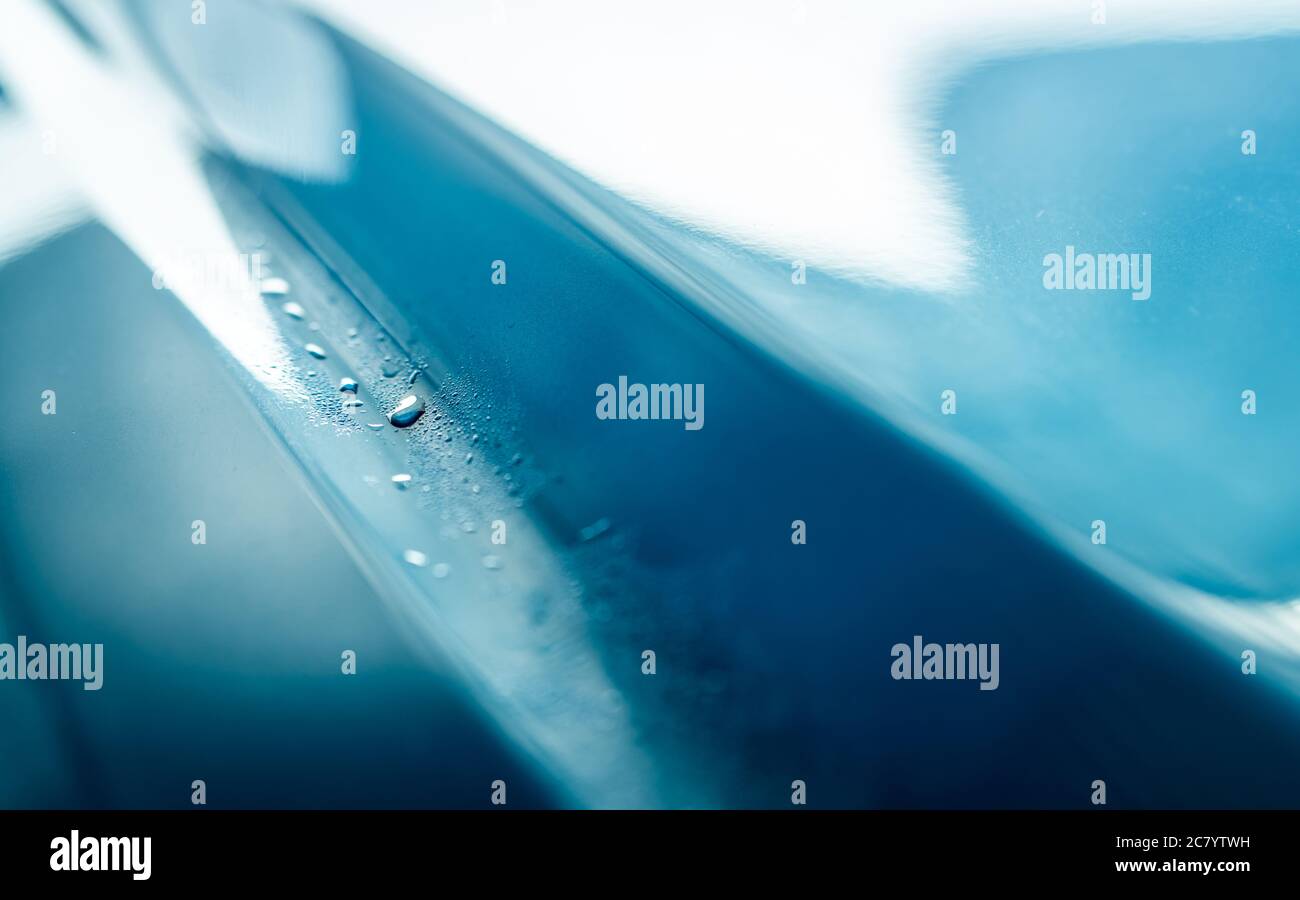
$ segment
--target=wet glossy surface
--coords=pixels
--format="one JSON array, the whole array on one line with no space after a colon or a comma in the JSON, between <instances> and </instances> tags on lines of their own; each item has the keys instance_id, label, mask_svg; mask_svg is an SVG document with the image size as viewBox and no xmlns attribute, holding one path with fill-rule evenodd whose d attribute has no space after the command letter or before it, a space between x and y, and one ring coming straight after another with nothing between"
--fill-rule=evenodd
<instances>
[{"instance_id":1,"label":"wet glossy surface","mask_svg":"<svg viewBox=\"0 0 1300 900\"><path fill-rule=\"evenodd\" d=\"M269 708L297 694L289 674L267 676L251 647L289 630L312 644L296 665L336 671L341 627L316 607L330 597L384 636L388 683L362 682L376 740L356 745L347 791L312 795L302 780L259 794L276 763L231 763L247 804L459 803L480 793L488 767L519 772L525 801L604 806L784 806L793 777L808 781L813 806L1083 806L1092 778L1106 777L1113 806L1296 805L1300 484L1290 460L1300 429L1295 372L1294 244L1300 109L1277 85L1300 73L1294 38L1081 48L1010 41L969 69L954 64L927 115L959 137L954 157L921 143L954 233L927 276L919 233L900 226L909 256L866 256L858 268L809 266L802 285L780 249L631 204L345 38L277 19L328 95L302 108L299 136L342 118L360 137L358 155L326 159L278 145L215 93L202 165L183 176L207 201L176 228L126 215L107 189L96 200L142 255L161 259L220 222L234 251L267 250L272 273L256 291L178 281L174 293L209 331L185 322L197 368L170 364L182 307L121 316L94 341L136 341L136 367L112 378L143 410L165 409L188 439L229 434L236 445L203 455L123 424L59 442L40 419L5 434L11 496L8 610L43 602L52 621L81 627L87 601L50 554L113 520L147 436L153 458L238 461L284 449L281 480L304 487L325 514L305 510L316 536L267 532L262 554L220 557L287 619L253 626L216 568L191 572L187 528L196 483L182 480L135 509L134 545L116 595L159 579L152 603L178 592L243 649L204 664L175 660L189 698L241 684ZM72 429L89 349L76 329L55 355L31 336L69 318L57 299L83 282L50 284L47 266L116 264L99 279L98 302L171 304L101 231L81 231L0 270L0 291L18 326L5 347L23 397L60 383L59 426ZM1001 644L1000 688L892 681L888 648L913 637ZM619 378L707 385L707 427L596 418L594 387ZM1045 254L1151 253L1149 293L1044 290ZM431 690L459 698L446 716L413 716L441 740L446 756L426 762L435 786L394 801L389 773L420 765L400 697ZM92 710L53 717L69 758L90 759L114 739ZM148 740L152 695L131 680L115 700L126 746ZM219 485L235 519L304 500L224 478ZM91 472L61 507L42 501L42 459L58 450L63 471ZM301 569L270 552L284 539L335 564L307 591ZM214 76L182 51L193 33L166 31L176 79L192 86ZM112 624L128 647L159 640L152 617L133 610ZM89 572L118 559L114 542L84 547ZM272 759L296 746L287 729L266 732ZM169 394L162 406L125 387L140 378ZM135 803L143 769L106 802ZM1260 675L1239 675L1242 648L1260 652ZM1257 156L1239 152L1246 127L1262 136ZM218 429L201 391L224 397ZM300 749L330 772L342 756ZM1245 388L1259 395L1258 415L1240 413ZM807 522L808 544L790 544L794 519ZM94 772L60 797L101 788ZM1095 519L1108 522L1107 544L1089 541ZM657 675L641 674L644 649L657 653ZM942 415L943 392L955 391L957 416ZM158 520L177 517L174 550ZM864 214L911 220L886 204ZM235 378L211 387L223 359Z\"/></svg>"}]
</instances>

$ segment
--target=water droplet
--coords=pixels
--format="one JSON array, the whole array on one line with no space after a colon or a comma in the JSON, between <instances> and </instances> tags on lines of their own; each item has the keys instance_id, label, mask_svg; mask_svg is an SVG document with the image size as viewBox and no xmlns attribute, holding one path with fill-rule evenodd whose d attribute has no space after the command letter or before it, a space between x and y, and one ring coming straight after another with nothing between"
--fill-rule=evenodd
<instances>
[{"instance_id":1,"label":"water droplet","mask_svg":"<svg viewBox=\"0 0 1300 900\"><path fill-rule=\"evenodd\" d=\"M358 388L358 384L353 378L345 377L340 380L339 389L342 392L356 393Z\"/></svg>"},{"instance_id":2,"label":"water droplet","mask_svg":"<svg viewBox=\"0 0 1300 900\"><path fill-rule=\"evenodd\" d=\"M391 362L385 362L381 367L381 372L384 377L389 378L395 377L399 371L399 367Z\"/></svg>"},{"instance_id":3,"label":"water droplet","mask_svg":"<svg viewBox=\"0 0 1300 900\"><path fill-rule=\"evenodd\" d=\"M317 373L315 370L308 370L305 374L309 377L316 377Z\"/></svg>"},{"instance_id":4,"label":"water droplet","mask_svg":"<svg viewBox=\"0 0 1300 900\"><path fill-rule=\"evenodd\" d=\"M511 460L511 464L515 466L522 464L523 458L521 454L517 453L513 455Z\"/></svg>"},{"instance_id":5,"label":"water droplet","mask_svg":"<svg viewBox=\"0 0 1300 900\"><path fill-rule=\"evenodd\" d=\"M424 402L416 395L412 394L403 398L388 415L389 421L395 426L401 428L408 427L416 422L424 411Z\"/></svg>"},{"instance_id":6,"label":"water droplet","mask_svg":"<svg viewBox=\"0 0 1300 900\"><path fill-rule=\"evenodd\" d=\"M347 335L350 337L357 337L359 332L357 328L352 327L347 330Z\"/></svg>"},{"instance_id":7,"label":"water droplet","mask_svg":"<svg viewBox=\"0 0 1300 900\"><path fill-rule=\"evenodd\" d=\"M285 314L296 320L302 320L305 315L305 310L300 304L292 301L283 304L282 309Z\"/></svg>"},{"instance_id":8,"label":"water droplet","mask_svg":"<svg viewBox=\"0 0 1300 900\"><path fill-rule=\"evenodd\" d=\"M386 426L382 423L367 423L367 427L373 431L382 431Z\"/></svg>"},{"instance_id":9,"label":"water droplet","mask_svg":"<svg viewBox=\"0 0 1300 900\"><path fill-rule=\"evenodd\" d=\"M580 539L585 542L593 540L608 531L611 527L611 523L609 519L603 517L592 524L581 529L579 533Z\"/></svg>"},{"instance_id":10,"label":"water droplet","mask_svg":"<svg viewBox=\"0 0 1300 900\"><path fill-rule=\"evenodd\" d=\"M289 284L285 279L278 277L269 277L261 280L259 287L260 293L264 296L282 296L288 294L290 290Z\"/></svg>"},{"instance_id":11,"label":"water droplet","mask_svg":"<svg viewBox=\"0 0 1300 900\"><path fill-rule=\"evenodd\" d=\"M465 460L466 463L471 463L473 460L473 453L466 453Z\"/></svg>"},{"instance_id":12,"label":"water droplet","mask_svg":"<svg viewBox=\"0 0 1300 900\"><path fill-rule=\"evenodd\" d=\"M420 371L418 369L412 371L408 379L408 383L413 385L420 375Z\"/></svg>"},{"instance_id":13,"label":"water droplet","mask_svg":"<svg viewBox=\"0 0 1300 900\"><path fill-rule=\"evenodd\" d=\"M408 549L403 552L403 559L409 564L416 567L425 567L429 561L425 553L416 550Z\"/></svg>"},{"instance_id":14,"label":"water droplet","mask_svg":"<svg viewBox=\"0 0 1300 900\"><path fill-rule=\"evenodd\" d=\"M412 479L412 475L405 473L401 473L392 475L391 480L397 489L402 490L406 490Z\"/></svg>"},{"instance_id":15,"label":"water droplet","mask_svg":"<svg viewBox=\"0 0 1300 900\"><path fill-rule=\"evenodd\" d=\"M304 346L304 348L312 357L319 359L325 359L327 355L324 349L314 343L309 343Z\"/></svg>"},{"instance_id":16,"label":"water droplet","mask_svg":"<svg viewBox=\"0 0 1300 900\"><path fill-rule=\"evenodd\" d=\"M348 397L342 401L342 407L349 409L357 409L364 406L364 402L353 395L348 395Z\"/></svg>"},{"instance_id":17,"label":"water droplet","mask_svg":"<svg viewBox=\"0 0 1300 900\"><path fill-rule=\"evenodd\" d=\"M461 523L461 530L466 533L474 533L476 529L475 525L469 521L465 521Z\"/></svg>"},{"instance_id":18,"label":"water droplet","mask_svg":"<svg viewBox=\"0 0 1300 900\"><path fill-rule=\"evenodd\" d=\"M447 577L451 569L450 565L446 563L439 563L434 565L432 571L433 577L440 579Z\"/></svg>"},{"instance_id":19,"label":"water droplet","mask_svg":"<svg viewBox=\"0 0 1300 900\"><path fill-rule=\"evenodd\" d=\"M495 555L489 554L482 557L482 563L484 567L490 570L496 570L501 568L501 561L499 557Z\"/></svg>"},{"instance_id":20,"label":"water droplet","mask_svg":"<svg viewBox=\"0 0 1300 900\"><path fill-rule=\"evenodd\" d=\"M321 329L320 323L313 321L307 326L310 331L315 332L319 332Z\"/></svg>"}]
</instances>

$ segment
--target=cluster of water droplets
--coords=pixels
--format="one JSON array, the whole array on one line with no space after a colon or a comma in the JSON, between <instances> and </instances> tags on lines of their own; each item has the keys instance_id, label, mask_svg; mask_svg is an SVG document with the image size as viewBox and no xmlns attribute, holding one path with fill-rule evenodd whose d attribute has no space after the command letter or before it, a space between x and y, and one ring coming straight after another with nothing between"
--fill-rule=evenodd
<instances>
[{"instance_id":1,"label":"cluster of water droplets","mask_svg":"<svg viewBox=\"0 0 1300 900\"><path fill-rule=\"evenodd\" d=\"M388 335L369 321L341 330L339 353L330 352L331 337L312 315L310 305L293 298L293 287L286 278L275 275L260 280L261 295L287 319L285 333L300 348L317 419L341 430L373 434L396 430L406 434L410 470L391 473L389 480L394 492L415 494L415 502L432 509L437 496L444 525L440 537L453 540L476 532L475 518L488 522L500 512L488 514L488 507L499 502L522 508L526 496L540 486L540 476L529 486L519 474L524 470L524 456L516 452L507 462L490 467L492 491L484 492L489 457L502 455L503 441L511 438L516 428L502 429L493 420L491 407L477 392L449 377L436 389L428 380L424 366L413 363ZM426 550L408 546L397 551L402 561L416 569L430 569L434 578L445 578L452 572L449 562L432 562ZM488 552L481 555L482 568L495 572L505 565L500 554ZM342 364L342 356L363 360L359 367L367 372L329 370ZM362 479L376 489L382 480L368 474ZM454 498L465 495L468 502L456 502Z\"/></svg>"},{"instance_id":2,"label":"cluster of water droplets","mask_svg":"<svg viewBox=\"0 0 1300 900\"><path fill-rule=\"evenodd\" d=\"M338 381L339 409L363 419L356 424L371 431L383 431L386 424L399 429L408 428L417 422L425 410L423 399L415 392L403 391L401 396L388 404L383 416L385 421L376 421L374 414L366 415L367 402L359 396L360 382L354 377L345 374ZM320 324L309 316L308 310L298 300L286 299L292 292L291 284L283 277L272 276L261 279L259 286L261 295L268 300L281 300L280 309L284 316L296 323L303 323L311 338L300 343L301 351L313 361L325 362L330 359L330 353L322 343L324 338L315 336L322 331ZM378 369L382 379L393 379L402 372L402 367L390 351L384 354ZM355 326L347 330L345 341L354 348L362 341L361 330ZM411 364L404 384L409 388L418 380L421 370ZM305 370L308 378L319 378L322 373L313 368ZM383 344L387 342L387 336L381 332L375 335L376 343ZM391 394L388 390L373 392L376 403L382 400L381 394Z\"/></svg>"}]
</instances>

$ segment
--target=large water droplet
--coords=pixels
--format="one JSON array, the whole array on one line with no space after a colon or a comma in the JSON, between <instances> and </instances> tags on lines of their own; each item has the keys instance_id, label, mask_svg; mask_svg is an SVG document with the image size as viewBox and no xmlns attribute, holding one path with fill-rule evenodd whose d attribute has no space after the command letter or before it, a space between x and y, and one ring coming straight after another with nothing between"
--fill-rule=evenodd
<instances>
[{"instance_id":1,"label":"large water droplet","mask_svg":"<svg viewBox=\"0 0 1300 900\"><path fill-rule=\"evenodd\" d=\"M581 529L579 533L579 539L585 542L593 540L608 531L611 527L611 521L607 518L603 517L595 522Z\"/></svg>"},{"instance_id":2,"label":"large water droplet","mask_svg":"<svg viewBox=\"0 0 1300 900\"><path fill-rule=\"evenodd\" d=\"M433 577L440 579L447 577L451 569L450 565L446 563L439 563L434 565L432 571Z\"/></svg>"},{"instance_id":3,"label":"large water droplet","mask_svg":"<svg viewBox=\"0 0 1300 900\"><path fill-rule=\"evenodd\" d=\"M325 359L327 355L325 350L315 343L309 343L304 346L304 348L312 357L319 359Z\"/></svg>"},{"instance_id":4,"label":"large water droplet","mask_svg":"<svg viewBox=\"0 0 1300 900\"><path fill-rule=\"evenodd\" d=\"M427 555L417 550L412 549L408 549L403 552L403 559L409 564L416 567L425 567L428 562Z\"/></svg>"},{"instance_id":5,"label":"large water droplet","mask_svg":"<svg viewBox=\"0 0 1300 900\"><path fill-rule=\"evenodd\" d=\"M358 388L358 384L353 378L345 377L340 380L339 389L341 392L356 393Z\"/></svg>"},{"instance_id":6,"label":"large water droplet","mask_svg":"<svg viewBox=\"0 0 1300 900\"><path fill-rule=\"evenodd\" d=\"M401 473L392 475L391 482L400 490L405 490L409 485L412 479L411 475L406 473Z\"/></svg>"},{"instance_id":7,"label":"large water droplet","mask_svg":"<svg viewBox=\"0 0 1300 900\"><path fill-rule=\"evenodd\" d=\"M283 304L282 309L285 314L294 319L301 320L305 317L305 310L300 304L291 301Z\"/></svg>"},{"instance_id":8,"label":"large water droplet","mask_svg":"<svg viewBox=\"0 0 1300 900\"><path fill-rule=\"evenodd\" d=\"M290 290L289 284L285 279L278 277L271 277L262 279L259 285L260 293L264 296L282 296L288 294Z\"/></svg>"},{"instance_id":9,"label":"large water droplet","mask_svg":"<svg viewBox=\"0 0 1300 900\"><path fill-rule=\"evenodd\" d=\"M482 563L484 567L490 570L496 570L501 568L501 561L499 557L495 555L489 554L482 557Z\"/></svg>"},{"instance_id":10,"label":"large water droplet","mask_svg":"<svg viewBox=\"0 0 1300 900\"><path fill-rule=\"evenodd\" d=\"M418 420L424 411L424 402L416 395L412 394L403 398L388 415L389 421L395 426L401 428L408 427Z\"/></svg>"}]
</instances>

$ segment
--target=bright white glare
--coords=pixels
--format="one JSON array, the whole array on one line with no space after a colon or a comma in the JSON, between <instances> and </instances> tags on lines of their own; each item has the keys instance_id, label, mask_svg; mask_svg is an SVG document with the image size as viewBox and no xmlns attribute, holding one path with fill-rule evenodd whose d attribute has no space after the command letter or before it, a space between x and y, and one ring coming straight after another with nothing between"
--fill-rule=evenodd
<instances>
[{"instance_id":1,"label":"bright white glare","mask_svg":"<svg viewBox=\"0 0 1300 900\"><path fill-rule=\"evenodd\" d=\"M29 246L53 228L67 227L73 213L88 207L183 301L199 321L263 384L286 398L306 396L293 378L290 354L248 272L228 265L241 254L200 166L207 139L143 51L129 21L108 4L78 3L75 9L112 53L107 59L91 54L46 3L14 0L5 7L5 27L0 30L0 77L21 112L13 133L0 135L0 146L20 145L26 156L49 135L53 148L44 164L16 170L5 179L32 179L20 189L6 194L7 211L0 219L0 250ZM336 179L344 172L335 129L348 99L340 67L325 39L292 16L268 16L246 7L242 16L227 8L228 30L216 26L199 37L187 14L180 19L189 31L164 35L174 70L202 106L203 126L214 130L219 143L247 159L301 176ZM261 52L248 65L260 68L258 77L245 75L234 94L204 75L229 63L230 50L258 51L269 29L283 55ZM257 91L262 119L242 121L236 111ZM210 279L194 260L209 260L227 276ZM215 45L206 52L186 45L186 41Z\"/></svg>"},{"instance_id":2,"label":"bright white glare","mask_svg":"<svg viewBox=\"0 0 1300 900\"><path fill-rule=\"evenodd\" d=\"M89 214L80 193L61 169L46 153L48 136L44 135L16 113L0 115L0 199L0 263L29 251L44 241L65 231L85 220Z\"/></svg>"},{"instance_id":3,"label":"bright white glare","mask_svg":"<svg viewBox=\"0 0 1300 900\"><path fill-rule=\"evenodd\" d=\"M942 169L939 147L942 125L931 116L951 75L985 59L1041 49L1168 39L1226 39L1300 27L1300 5L1292 0L1253 0L1233 3L1144 0L1109 3L1105 24L1093 24L1094 4L1085 0L1035 0L864 2L857 0L653 0L649 2L503 0L487 3L443 0L298 0L316 12L609 189L740 244L847 276L929 291L957 291L966 284L973 257L959 198Z\"/></svg>"}]
</instances>

